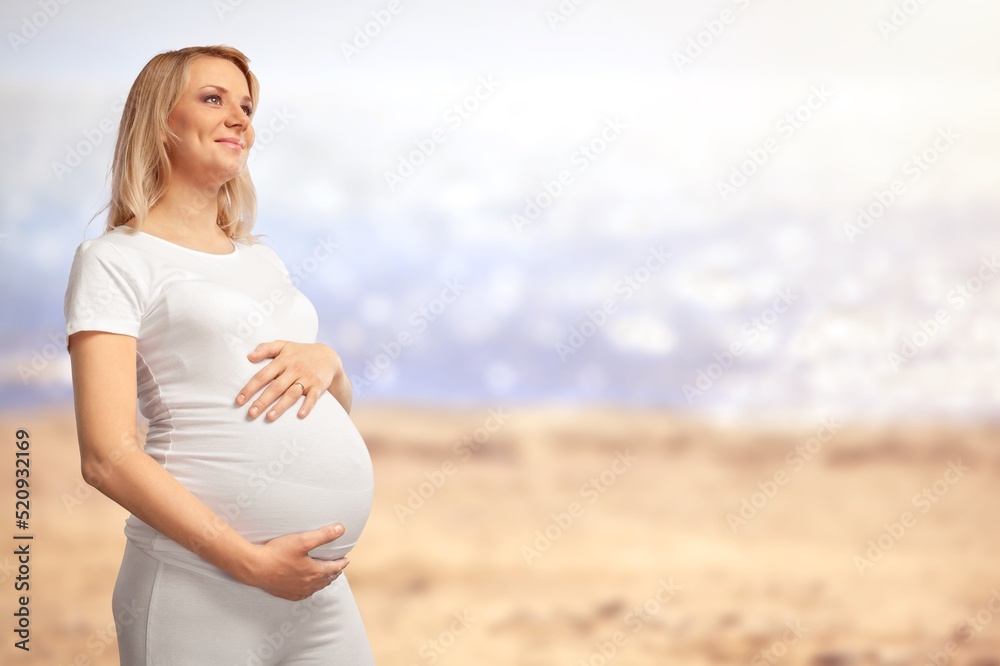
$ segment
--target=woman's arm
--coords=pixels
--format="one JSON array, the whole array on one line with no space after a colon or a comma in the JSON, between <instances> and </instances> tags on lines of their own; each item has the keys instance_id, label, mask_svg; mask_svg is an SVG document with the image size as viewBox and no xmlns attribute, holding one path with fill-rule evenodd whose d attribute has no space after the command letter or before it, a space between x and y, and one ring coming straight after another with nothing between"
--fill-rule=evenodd
<instances>
[{"instance_id":1,"label":"woman's arm","mask_svg":"<svg viewBox=\"0 0 1000 666\"><path fill-rule=\"evenodd\" d=\"M353 390L350 381L346 372L340 364L341 370L335 377L328 390L341 404L346 412L349 414L351 409L353 397Z\"/></svg>"},{"instance_id":2,"label":"woman's arm","mask_svg":"<svg viewBox=\"0 0 1000 666\"><path fill-rule=\"evenodd\" d=\"M135 417L137 390L135 367L136 341L134 337L97 331L80 331L69 336L77 428L81 454L81 471L85 481L159 532L223 569L239 581L262 588L273 595L296 600L305 598L329 583L328 576L339 572L346 564L346 557L331 563L304 555L310 550L339 536L332 526L278 538L263 546L253 545L211 510L145 452L138 438Z\"/></svg>"}]
</instances>

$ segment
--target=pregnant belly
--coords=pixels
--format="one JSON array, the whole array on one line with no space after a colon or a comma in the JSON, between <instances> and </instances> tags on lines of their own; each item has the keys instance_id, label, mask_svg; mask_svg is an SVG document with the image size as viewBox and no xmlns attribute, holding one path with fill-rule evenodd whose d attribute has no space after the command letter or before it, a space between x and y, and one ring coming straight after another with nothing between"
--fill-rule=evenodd
<instances>
[{"instance_id":1,"label":"pregnant belly","mask_svg":"<svg viewBox=\"0 0 1000 666\"><path fill-rule=\"evenodd\" d=\"M194 410L173 413L168 428L151 426L146 450L199 499L253 544L262 544L281 535L312 530L337 522L346 529L340 537L309 552L311 556L323 559L341 558L354 547L367 521L373 501L374 481L371 459L363 439L346 412L331 394L324 392L305 419L298 418L296 404L271 423L260 417L250 421L246 416L246 406L211 410L213 416Z\"/></svg>"}]
</instances>

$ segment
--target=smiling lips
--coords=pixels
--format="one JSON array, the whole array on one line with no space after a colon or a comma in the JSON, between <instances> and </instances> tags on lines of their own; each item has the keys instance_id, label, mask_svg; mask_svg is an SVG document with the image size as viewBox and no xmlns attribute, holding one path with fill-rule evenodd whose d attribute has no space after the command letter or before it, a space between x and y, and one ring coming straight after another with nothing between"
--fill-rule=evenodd
<instances>
[{"instance_id":1,"label":"smiling lips","mask_svg":"<svg viewBox=\"0 0 1000 666\"><path fill-rule=\"evenodd\" d=\"M244 150L244 144L242 140L235 138L224 138L216 141L216 142L223 143L230 146L234 149L239 150Z\"/></svg>"}]
</instances>

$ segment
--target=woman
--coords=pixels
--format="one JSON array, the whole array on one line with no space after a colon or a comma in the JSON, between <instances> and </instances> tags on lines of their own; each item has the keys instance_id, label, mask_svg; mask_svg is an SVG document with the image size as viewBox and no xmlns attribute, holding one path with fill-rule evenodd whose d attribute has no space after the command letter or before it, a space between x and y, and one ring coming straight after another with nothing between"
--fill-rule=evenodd
<instances>
[{"instance_id":1,"label":"woman","mask_svg":"<svg viewBox=\"0 0 1000 666\"><path fill-rule=\"evenodd\" d=\"M141 70L126 100L115 150L107 227L103 236L82 242L73 259L65 305L83 479L132 513L125 523L126 546L112 599L122 665L323 664L374 664L366 632L343 570L370 513L374 486L370 454L348 414L353 393L337 352L316 340L318 316L310 301L292 285L288 271L275 252L250 233L255 221L255 194L245 163L254 139L252 119L258 100L258 83L244 55L232 47L191 47L157 55ZM137 440L135 401L150 424L144 445ZM297 415L282 414L305 396Z\"/></svg>"}]
</instances>

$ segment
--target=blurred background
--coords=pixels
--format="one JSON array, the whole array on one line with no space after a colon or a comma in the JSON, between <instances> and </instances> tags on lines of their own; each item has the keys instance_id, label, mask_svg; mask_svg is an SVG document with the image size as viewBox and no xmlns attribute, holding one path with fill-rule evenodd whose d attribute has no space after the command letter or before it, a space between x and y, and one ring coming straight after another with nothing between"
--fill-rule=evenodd
<instances>
[{"instance_id":1,"label":"blurred background","mask_svg":"<svg viewBox=\"0 0 1000 666\"><path fill-rule=\"evenodd\" d=\"M998 457L994 451L1000 313L997 213L997 128L1000 6L981 0L851 0L836 2L519 0L470 4L444 0L339 3L185 0L169 3L4 0L0 16L7 43L0 56L0 260L5 270L1 393L8 432L31 430L36 459L37 591L32 653L0 647L9 663L117 663L109 599L124 543L122 509L81 483L62 306L70 264L78 244L103 232L108 175L123 100L140 69L156 52L220 42L244 50L262 84L250 168L260 197L257 225L320 313L320 339L339 351L355 389L353 416L376 464L377 502L349 572L379 663L670 664L997 664L1000 630L992 626ZM8 619L15 603L8 557L2 601ZM14 498L12 454L6 479L0 497ZM452 614L479 618L457 634Z\"/></svg>"}]
</instances>

